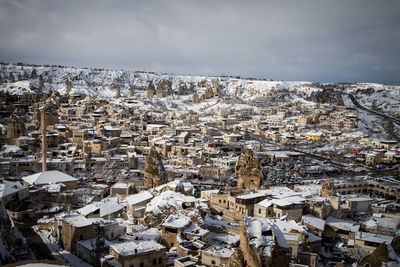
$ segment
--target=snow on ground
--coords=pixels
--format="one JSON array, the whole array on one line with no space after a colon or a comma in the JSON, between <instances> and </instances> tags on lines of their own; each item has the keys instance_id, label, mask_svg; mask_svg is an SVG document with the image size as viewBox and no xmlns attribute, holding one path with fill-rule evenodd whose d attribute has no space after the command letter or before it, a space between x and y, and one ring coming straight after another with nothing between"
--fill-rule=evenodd
<instances>
[{"instance_id":1,"label":"snow on ground","mask_svg":"<svg viewBox=\"0 0 400 267\"><path fill-rule=\"evenodd\" d=\"M151 212L154 214L158 214L162 213L162 209L166 208L170 208L171 206L175 207L176 210L181 210L182 208L181 204L186 202L188 203L199 202L199 200L193 197L183 195L183 194L172 191L166 191L164 192L163 192L159 195L153 198L151 202L146 206L146 212Z\"/></svg>"}]
</instances>

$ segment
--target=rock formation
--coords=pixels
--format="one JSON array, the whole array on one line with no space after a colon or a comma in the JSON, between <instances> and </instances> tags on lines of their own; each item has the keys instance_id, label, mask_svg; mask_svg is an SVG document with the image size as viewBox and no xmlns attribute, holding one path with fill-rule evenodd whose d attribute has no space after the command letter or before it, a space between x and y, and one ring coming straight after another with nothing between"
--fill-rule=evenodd
<instances>
[{"instance_id":1,"label":"rock formation","mask_svg":"<svg viewBox=\"0 0 400 267\"><path fill-rule=\"evenodd\" d=\"M147 98L152 98L154 96L155 92L155 88L153 82L151 81L148 86L146 90L146 94Z\"/></svg>"},{"instance_id":2,"label":"rock formation","mask_svg":"<svg viewBox=\"0 0 400 267\"><path fill-rule=\"evenodd\" d=\"M277 226L267 219L261 218L250 218L246 217L241 223L240 236L240 244L239 246L229 259L226 265L228 267L244 266L259 267L263 266L272 267L281 267L289 266L290 258L290 252L289 247L283 235Z\"/></svg>"},{"instance_id":3,"label":"rock formation","mask_svg":"<svg viewBox=\"0 0 400 267\"><path fill-rule=\"evenodd\" d=\"M196 92L195 92L192 97L192 102L195 103L199 103L199 97Z\"/></svg>"},{"instance_id":4,"label":"rock formation","mask_svg":"<svg viewBox=\"0 0 400 267\"><path fill-rule=\"evenodd\" d=\"M321 196L326 197L334 196L334 191L333 184L329 178L327 181L322 184L321 191Z\"/></svg>"},{"instance_id":5,"label":"rock formation","mask_svg":"<svg viewBox=\"0 0 400 267\"><path fill-rule=\"evenodd\" d=\"M361 260L357 266L368 266L373 267L388 266L392 266L390 265L383 265L383 263L395 262L393 266L397 266L397 262L396 259L393 259L390 257L389 248L385 243L381 243L373 252L372 254L367 256Z\"/></svg>"},{"instance_id":6,"label":"rock formation","mask_svg":"<svg viewBox=\"0 0 400 267\"><path fill-rule=\"evenodd\" d=\"M261 184L261 174L257 157L253 150L247 149L242 152L242 154L238 159L235 166L235 173L237 177L237 187L241 188L252 189L258 189Z\"/></svg>"},{"instance_id":7,"label":"rock formation","mask_svg":"<svg viewBox=\"0 0 400 267\"><path fill-rule=\"evenodd\" d=\"M188 91L188 89L186 85L182 82L180 82L177 89L178 89L179 94L182 95L186 95Z\"/></svg>"},{"instance_id":8,"label":"rock formation","mask_svg":"<svg viewBox=\"0 0 400 267\"><path fill-rule=\"evenodd\" d=\"M156 96L159 98L161 98L172 94L172 83L168 80L161 80L157 85L156 92Z\"/></svg>"},{"instance_id":9,"label":"rock formation","mask_svg":"<svg viewBox=\"0 0 400 267\"><path fill-rule=\"evenodd\" d=\"M72 88L72 84L70 80L68 78L65 83L66 91L67 95L68 94L70 93Z\"/></svg>"},{"instance_id":10,"label":"rock formation","mask_svg":"<svg viewBox=\"0 0 400 267\"><path fill-rule=\"evenodd\" d=\"M164 184L168 182L167 173L164 168L163 164L160 157L157 152L154 148L151 148L150 153L147 157L146 160L144 171L144 185L148 188L156 187L160 185Z\"/></svg>"},{"instance_id":11,"label":"rock formation","mask_svg":"<svg viewBox=\"0 0 400 267\"><path fill-rule=\"evenodd\" d=\"M17 138L23 135L25 130L25 128L23 120L20 115L16 112L15 112L8 118L7 123L7 137L12 138Z\"/></svg>"}]
</instances>

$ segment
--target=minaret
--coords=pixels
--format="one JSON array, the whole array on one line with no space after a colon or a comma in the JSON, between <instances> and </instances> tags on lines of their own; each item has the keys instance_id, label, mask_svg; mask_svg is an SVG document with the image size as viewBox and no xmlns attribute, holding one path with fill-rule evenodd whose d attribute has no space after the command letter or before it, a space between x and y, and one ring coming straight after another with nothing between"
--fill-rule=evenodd
<instances>
[{"instance_id":1,"label":"minaret","mask_svg":"<svg viewBox=\"0 0 400 267\"><path fill-rule=\"evenodd\" d=\"M46 105L44 105L41 109L41 122L42 146L42 172L44 172L47 170L46 161L47 152L46 133L46 120L45 116L46 110Z\"/></svg>"}]
</instances>

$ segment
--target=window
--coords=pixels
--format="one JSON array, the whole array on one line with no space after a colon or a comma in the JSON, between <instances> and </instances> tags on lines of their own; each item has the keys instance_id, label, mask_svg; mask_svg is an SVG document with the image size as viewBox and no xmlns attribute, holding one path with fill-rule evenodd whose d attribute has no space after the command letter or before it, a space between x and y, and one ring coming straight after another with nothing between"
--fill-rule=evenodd
<instances>
[{"instance_id":1,"label":"window","mask_svg":"<svg viewBox=\"0 0 400 267\"><path fill-rule=\"evenodd\" d=\"M216 263L213 259L211 262L212 265L215 265Z\"/></svg>"},{"instance_id":2,"label":"window","mask_svg":"<svg viewBox=\"0 0 400 267\"><path fill-rule=\"evenodd\" d=\"M171 247L174 247L174 243L171 243Z\"/></svg>"},{"instance_id":3,"label":"window","mask_svg":"<svg viewBox=\"0 0 400 267\"><path fill-rule=\"evenodd\" d=\"M80 238L80 240L83 240L83 235L81 233Z\"/></svg>"},{"instance_id":4,"label":"window","mask_svg":"<svg viewBox=\"0 0 400 267\"><path fill-rule=\"evenodd\" d=\"M161 264L162 263L162 259L161 256L158 260L158 264Z\"/></svg>"},{"instance_id":5,"label":"window","mask_svg":"<svg viewBox=\"0 0 400 267\"><path fill-rule=\"evenodd\" d=\"M226 202L226 200L223 200L224 205Z\"/></svg>"},{"instance_id":6,"label":"window","mask_svg":"<svg viewBox=\"0 0 400 267\"><path fill-rule=\"evenodd\" d=\"M153 260L153 265L156 265L157 263L157 259L155 257Z\"/></svg>"},{"instance_id":7,"label":"window","mask_svg":"<svg viewBox=\"0 0 400 267\"><path fill-rule=\"evenodd\" d=\"M129 267L134 267L134 265L132 264L130 264Z\"/></svg>"},{"instance_id":8,"label":"window","mask_svg":"<svg viewBox=\"0 0 400 267\"><path fill-rule=\"evenodd\" d=\"M140 263L140 267L144 267L144 263Z\"/></svg>"},{"instance_id":9,"label":"window","mask_svg":"<svg viewBox=\"0 0 400 267\"><path fill-rule=\"evenodd\" d=\"M261 209L259 209L259 214L261 214Z\"/></svg>"},{"instance_id":10,"label":"window","mask_svg":"<svg viewBox=\"0 0 400 267\"><path fill-rule=\"evenodd\" d=\"M221 199L219 199L219 203L221 203Z\"/></svg>"}]
</instances>

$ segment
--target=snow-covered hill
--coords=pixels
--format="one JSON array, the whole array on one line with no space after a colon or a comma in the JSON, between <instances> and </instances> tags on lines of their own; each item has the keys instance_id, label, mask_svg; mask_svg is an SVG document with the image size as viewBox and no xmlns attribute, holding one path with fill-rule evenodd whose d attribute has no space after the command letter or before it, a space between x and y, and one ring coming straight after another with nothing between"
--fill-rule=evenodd
<instances>
[{"instance_id":1,"label":"snow-covered hill","mask_svg":"<svg viewBox=\"0 0 400 267\"><path fill-rule=\"evenodd\" d=\"M207 87L218 86L218 89L225 98L237 99L243 101L270 99L274 101L300 101L306 103L326 103L343 104L343 94L352 93L363 104L394 116L400 116L400 86L367 83L345 84L316 84L305 81L274 81L236 78L232 77L177 75L161 74L146 72L67 67L59 66L35 66L19 64L0 64L0 78L2 82L0 86L0 91L7 91L13 94L22 94L38 87L38 76L42 76L44 83L44 90L54 89L61 94L67 93L65 84L68 79L72 84L71 93L78 93L105 99L109 99L115 97L115 90L110 86L114 83L119 85L122 96L128 96L130 87L134 88L136 94L146 95L144 91L151 81L156 85L161 81L170 80L173 93L177 96L179 86L184 84L188 89L191 85L198 94L205 92ZM216 99L206 105L215 105ZM16 81L11 83L10 73ZM183 96L183 99L189 100L189 96ZM205 108L200 104L199 109Z\"/></svg>"}]
</instances>

